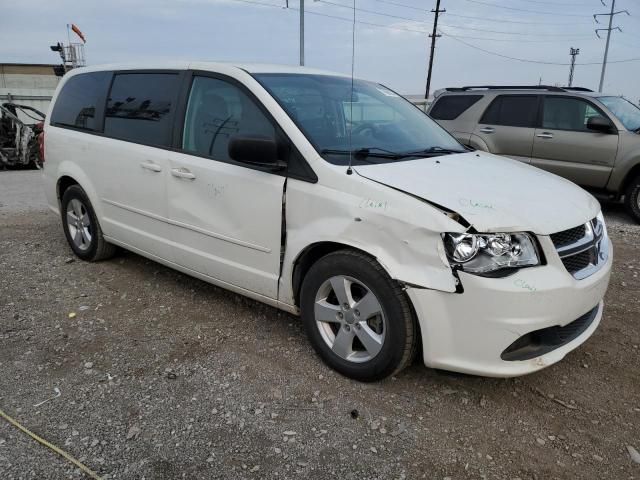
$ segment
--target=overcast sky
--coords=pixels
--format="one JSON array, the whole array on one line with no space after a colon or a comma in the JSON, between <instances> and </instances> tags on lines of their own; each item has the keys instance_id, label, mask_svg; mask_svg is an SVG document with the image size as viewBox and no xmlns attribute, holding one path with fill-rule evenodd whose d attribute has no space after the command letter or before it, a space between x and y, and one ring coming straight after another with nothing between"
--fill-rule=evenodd
<instances>
[{"instance_id":1,"label":"overcast sky","mask_svg":"<svg viewBox=\"0 0 640 480\"><path fill-rule=\"evenodd\" d=\"M299 56L299 0L289 0L292 9L285 9L285 0L55 0L0 0L0 62L53 63L59 60L47 46L67 39L66 24L72 22L78 25L87 38L86 55L89 64L170 59L211 60L297 64ZM606 27L607 17L600 17L600 24L594 23L593 14L610 10L596 0L443 0L440 6L448 11L441 18L443 36L437 43L432 88L473 84L537 84L541 76L544 84L567 84L569 66L524 62L500 57L495 54L540 62L569 63L569 47L580 47L573 84L597 89L605 41L596 37L594 29ZM431 30L435 0L356 0L355 76L381 82L405 94L424 93L428 58L427 30ZM306 0L306 62L308 66L348 73L351 68L352 0ZM632 16L617 15L613 23L622 27L623 32L613 31L609 60L616 62L640 57L640 1L618 0L615 9L628 9ZM604 90L614 94L622 94L637 103L640 98L640 60L608 64Z\"/></svg>"}]
</instances>

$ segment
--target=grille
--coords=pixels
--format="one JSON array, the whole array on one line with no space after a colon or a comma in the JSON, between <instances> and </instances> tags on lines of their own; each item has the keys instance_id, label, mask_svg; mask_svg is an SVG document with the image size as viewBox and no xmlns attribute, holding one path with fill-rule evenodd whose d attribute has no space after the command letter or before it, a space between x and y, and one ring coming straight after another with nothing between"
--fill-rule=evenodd
<instances>
[{"instance_id":1,"label":"grille","mask_svg":"<svg viewBox=\"0 0 640 480\"><path fill-rule=\"evenodd\" d=\"M599 270L607 259L608 241L604 224L597 217L586 224L549 235L567 271L579 280L583 279Z\"/></svg>"},{"instance_id":2,"label":"grille","mask_svg":"<svg viewBox=\"0 0 640 480\"><path fill-rule=\"evenodd\" d=\"M593 260L594 252L592 247L591 249L569 257L562 258L562 261L567 270L572 274L584 269L590 265Z\"/></svg>"},{"instance_id":3,"label":"grille","mask_svg":"<svg viewBox=\"0 0 640 480\"><path fill-rule=\"evenodd\" d=\"M559 248L575 243L585 237L586 233L586 228L584 224L580 226L576 227L560 232L551 235L551 239L555 247Z\"/></svg>"}]
</instances>

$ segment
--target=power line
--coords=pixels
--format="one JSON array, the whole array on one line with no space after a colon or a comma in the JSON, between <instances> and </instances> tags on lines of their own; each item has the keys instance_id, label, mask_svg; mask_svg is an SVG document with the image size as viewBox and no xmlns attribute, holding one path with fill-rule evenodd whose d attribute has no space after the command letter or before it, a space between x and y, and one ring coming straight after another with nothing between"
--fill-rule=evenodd
<instances>
[{"instance_id":1,"label":"power line","mask_svg":"<svg viewBox=\"0 0 640 480\"><path fill-rule=\"evenodd\" d=\"M536 25L576 25L576 22L548 22L550 21L539 22L523 21L501 18L491 18L479 16L473 16L454 14L447 11L447 16L469 19L486 22L510 23ZM380 3L387 4L428 13L430 13L430 11L426 9L405 4L389 0L374 0ZM554 2L539 2L541 3L559 5ZM560 4L563 5L569 5L576 6L581 4ZM588 24L591 25L590 21Z\"/></svg>"},{"instance_id":2,"label":"power line","mask_svg":"<svg viewBox=\"0 0 640 480\"><path fill-rule=\"evenodd\" d=\"M498 18L491 18L485 17L473 16L454 14L448 12L446 16L448 16L486 22L509 23L518 24L547 26L548 25L570 25L575 26L576 22L534 22L514 20L510 19ZM591 25L591 22L585 22L584 25Z\"/></svg>"},{"instance_id":3,"label":"power line","mask_svg":"<svg viewBox=\"0 0 640 480\"><path fill-rule=\"evenodd\" d=\"M488 33L495 33L508 35L529 36L540 36L540 33L514 32L496 30L482 29L473 27L461 26L446 24L442 23L443 26L452 28L456 28L466 30L476 31ZM549 36L578 38L581 37L590 37L593 35L573 34L556 34L544 33L544 36L549 37Z\"/></svg>"},{"instance_id":4,"label":"power line","mask_svg":"<svg viewBox=\"0 0 640 480\"><path fill-rule=\"evenodd\" d=\"M527 63L562 66L567 66L571 63L555 62L526 59L506 55L479 47L462 40L458 37L444 32L440 29L440 33L444 36L452 39L470 48L481 51L488 54L507 59ZM623 63L640 61L640 57L633 58L611 61L608 63ZM585 62L583 63L576 63L576 65L598 65L602 62Z\"/></svg>"},{"instance_id":5,"label":"power line","mask_svg":"<svg viewBox=\"0 0 640 480\"><path fill-rule=\"evenodd\" d=\"M441 24L448 27L464 29L488 33L494 33L510 35L527 36L539 36L539 33L513 32L486 29L446 24ZM391 18L409 21L426 26L427 22L413 18L385 13L373 10L361 8L355 10L367 13ZM328 0L313 0L316 2L352 10L352 6L346 5ZM563 34L545 33L544 36L573 37L571 38L587 37L592 36L588 34ZM482 17L472 17L454 14L448 14L448 16L458 17L471 19L482 20ZM505 20L503 23L529 23L527 22L510 22ZM545 25L542 23L530 23L537 25ZM388 0L384 0L386 4Z\"/></svg>"},{"instance_id":6,"label":"power line","mask_svg":"<svg viewBox=\"0 0 640 480\"><path fill-rule=\"evenodd\" d=\"M465 1L491 7L506 9L508 10L525 12L538 14L541 15L564 16L581 17L590 17L590 15L579 14L565 13L554 12L534 10L524 9L495 4L489 3L479 0L465 0Z\"/></svg>"},{"instance_id":7,"label":"power line","mask_svg":"<svg viewBox=\"0 0 640 480\"><path fill-rule=\"evenodd\" d=\"M421 11L423 12L430 13L430 10L401 3L388 0L375 0L380 3L388 4L405 8L410 9Z\"/></svg>"},{"instance_id":8,"label":"power line","mask_svg":"<svg viewBox=\"0 0 640 480\"><path fill-rule=\"evenodd\" d=\"M540 4L547 5L560 6L564 6L577 7L584 6L583 2L572 3L566 2L540 1L542 0L519 0L527 3Z\"/></svg>"},{"instance_id":9,"label":"power line","mask_svg":"<svg viewBox=\"0 0 640 480\"><path fill-rule=\"evenodd\" d=\"M474 40L500 42L514 43L516 40L509 38L497 38L487 37L471 36L454 34L456 38L460 38ZM517 39L517 43L556 43L565 41L569 42L572 39L539 39L535 40L525 39L521 39ZM592 39L593 42L597 39Z\"/></svg>"},{"instance_id":10,"label":"power line","mask_svg":"<svg viewBox=\"0 0 640 480\"><path fill-rule=\"evenodd\" d=\"M439 32L444 36L449 38L470 48L478 50L491 55L520 62L549 65L562 65L566 66L570 63L540 61L513 57L479 47L462 40L460 36L448 34L440 29ZM359 20L356 23L368 26L420 34L428 34L426 30L413 29L381 24ZM270 3L265 3L253 0L231 0L231 1L254 5L283 9L283 6ZM344 21L351 23L353 19L317 12L306 10L305 14L313 15L328 18ZM619 60L609 61L609 63L623 63L640 61L640 57L636 58L632 58ZM587 62L585 63L578 63L575 65L597 65L602 62ZM299 9L290 7L289 10L294 11L299 11Z\"/></svg>"},{"instance_id":11,"label":"power line","mask_svg":"<svg viewBox=\"0 0 640 480\"><path fill-rule=\"evenodd\" d=\"M375 11L356 7L355 10L371 14L383 16L398 19L406 20L419 23L426 23L424 22L407 17L390 14ZM326 4L340 7L345 8L350 10L354 9L354 7L334 2L327 0L314 0L314 2L322 3Z\"/></svg>"}]
</instances>

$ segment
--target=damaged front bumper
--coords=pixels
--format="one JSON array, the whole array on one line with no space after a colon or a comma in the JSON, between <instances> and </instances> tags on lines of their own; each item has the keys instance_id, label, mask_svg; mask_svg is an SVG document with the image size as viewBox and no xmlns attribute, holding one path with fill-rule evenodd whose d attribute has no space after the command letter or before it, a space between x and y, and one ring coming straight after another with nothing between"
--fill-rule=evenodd
<instances>
[{"instance_id":1,"label":"damaged front bumper","mask_svg":"<svg viewBox=\"0 0 640 480\"><path fill-rule=\"evenodd\" d=\"M433 290L414 288L407 289L420 323L425 364L429 367L493 377L510 377L531 373L560 361L565 355L588 339L596 329L602 317L604 295L608 286L613 254L610 244L607 262L595 274L577 281L566 269L558 256L548 255L546 265L523 269L506 278L487 278L459 272L464 292L455 294Z\"/></svg>"}]
</instances>

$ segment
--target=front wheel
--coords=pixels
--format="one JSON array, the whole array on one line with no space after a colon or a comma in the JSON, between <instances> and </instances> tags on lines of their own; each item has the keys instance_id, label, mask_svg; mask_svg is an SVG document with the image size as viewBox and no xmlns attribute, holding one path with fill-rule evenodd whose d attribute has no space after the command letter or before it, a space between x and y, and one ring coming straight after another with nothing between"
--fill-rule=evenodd
<instances>
[{"instance_id":1,"label":"front wheel","mask_svg":"<svg viewBox=\"0 0 640 480\"><path fill-rule=\"evenodd\" d=\"M362 381L375 381L399 372L412 362L417 346L417 326L408 298L400 285L393 281L379 264L369 257L359 252L344 250L325 255L310 268L303 282L301 293L302 317L310 340L315 350L329 366L345 376Z\"/></svg>"},{"instance_id":2,"label":"front wheel","mask_svg":"<svg viewBox=\"0 0 640 480\"><path fill-rule=\"evenodd\" d=\"M625 205L628 211L636 221L640 223L640 175L637 175L631 182L627 188L625 192Z\"/></svg>"}]
</instances>

